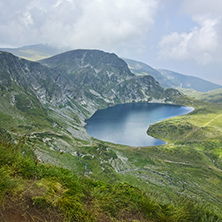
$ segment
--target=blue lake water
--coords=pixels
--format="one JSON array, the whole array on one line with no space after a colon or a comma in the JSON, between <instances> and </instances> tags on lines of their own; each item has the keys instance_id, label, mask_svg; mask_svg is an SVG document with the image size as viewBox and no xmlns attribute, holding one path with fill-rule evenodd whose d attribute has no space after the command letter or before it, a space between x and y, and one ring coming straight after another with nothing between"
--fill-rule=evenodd
<instances>
[{"instance_id":1,"label":"blue lake water","mask_svg":"<svg viewBox=\"0 0 222 222\"><path fill-rule=\"evenodd\" d=\"M148 135L147 134L147 130L150 125L156 122L169 118L177 116L186 114L194 110L192 107L179 106L175 105L164 104L142 103L133 103L131 104L124 104L118 105L102 110L96 111L94 115L89 119L85 120L86 124L85 127L88 134L93 137L101 140L119 144L127 145L132 146L149 146L160 145L164 144L164 141L159 140Z\"/></svg>"}]
</instances>

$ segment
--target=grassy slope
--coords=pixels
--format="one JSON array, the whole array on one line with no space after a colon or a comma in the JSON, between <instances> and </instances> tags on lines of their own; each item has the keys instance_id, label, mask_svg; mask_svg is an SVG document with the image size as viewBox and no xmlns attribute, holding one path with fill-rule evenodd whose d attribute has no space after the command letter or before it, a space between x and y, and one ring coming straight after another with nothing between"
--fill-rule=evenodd
<instances>
[{"instance_id":1,"label":"grassy slope","mask_svg":"<svg viewBox=\"0 0 222 222\"><path fill-rule=\"evenodd\" d=\"M203 93L195 91L196 90L192 90L179 88L177 89L186 95L192 98L194 98L202 101L209 102L218 103L222 103L222 89L218 89Z\"/></svg>"},{"instance_id":2,"label":"grassy slope","mask_svg":"<svg viewBox=\"0 0 222 222\"><path fill-rule=\"evenodd\" d=\"M38 162L33 152L27 146L25 142L26 138L22 137L17 145L10 144L10 136L2 129L0 129L1 138L0 145L0 198L1 202L0 213L0 220L3 221L220 221L219 217L207 210L205 206L189 199L178 199L172 204L158 203L156 196L151 193L147 193L127 183L115 183L111 185L103 182L93 180L87 177L83 177L77 176L70 171L50 165L43 164Z\"/></svg>"},{"instance_id":3,"label":"grassy slope","mask_svg":"<svg viewBox=\"0 0 222 222\"><path fill-rule=\"evenodd\" d=\"M22 88L14 84L6 89L0 90L0 125L8 130L15 130L19 133L26 133L36 131L36 130L51 129L53 124L53 120L48 116L47 111L41 104L38 100L36 96L26 91Z\"/></svg>"},{"instance_id":4,"label":"grassy slope","mask_svg":"<svg viewBox=\"0 0 222 222\"><path fill-rule=\"evenodd\" d=\"M76 146L75 149L78 154L74 157L69 154L57 155L64 165L75 172L111 183L114 181L126 181L133 185L137 186L148 192L152 191L157 197L158 201L166 203L173 203L178 196L183 197L191 197L200 201L206 202L213 209L217 212L221 212L222 206L222 197L221 193L222 185L222 165L221 156L222 152L221 148L222 142L222 109L221 105L211 104L196 103L196 110L191 114L163 121L150 127L148 132L155 137L165 140L168 143L162 146L138 148L124 146L120 146L95 140L94 142L86 142L84 146ZM86 163L88 164L87 169L84 169Z\"/></svg>"},{"instance_id":5,"label":"grassy slope","mask_svg":"<svg viewBox=\"0 0 222 222\"><path fill-rule=\"evenodd\" d=\"M221 183L222 177L222 151L221 147L222 143L222 106L214 104L206 104L196 108L194 112L188 115L163 121L154 125L149 128L148 133L156 137L167 141L167 144L163 146L159 149L158 158L154 158L156 162L159 158L158 168L167 172L167 175L175 186L193 195L206 198L210 204L217 205L219 211L221 211L222 199L221 191L222 187Z\"/></svg>"},{"instance_id":6,"label":"grassy slope","mask_svg":"<svg viewBox=\"0 0 222 222\"><path fill-rule=\"evenodd\" d=\"M155 124L148 129L149 134L168 142L162 146L138 148L117 145L96 140L88 141L84 141L61 135L51 134L46 132L37 134L33 137L30 136L26 141L36 153L42 152L51 158L46 160L41 160L42 163L52 162L59 166L67 168L73 173L81 177L86 176L93 179L105 181L105 183L114 184L120 182L126 182L143 190L151 195L152 200L154 199L157 204L177 205L181 199L182 202L191 197L194 201L205 204L205 209L211 209L217 214L221 215L222 203L221 187L222 181L221 141L222 127L222 108L220 105L212 104L194 103L196 108L194 112L184 116L177 117ZM58 149L51 150L50 147L57 145ZM47 142L47 138L52 138ZM62 146L63 151L59 150Z\"/></svg>"}]
</instances>

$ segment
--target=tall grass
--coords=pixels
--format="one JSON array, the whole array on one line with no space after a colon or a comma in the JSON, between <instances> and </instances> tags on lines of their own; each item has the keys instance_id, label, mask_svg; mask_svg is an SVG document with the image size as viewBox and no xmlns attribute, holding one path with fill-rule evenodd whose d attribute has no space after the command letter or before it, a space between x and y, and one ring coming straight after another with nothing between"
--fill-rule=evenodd
<instances>
[{"instance_id":1,"label":"tall grass","mask_svg":"<svg viewBox=\"0 0 222 222\"><path fill-rule=\"evenodd\" d=\"M46 165L37 161L34 154L26 144L24 136L16 145L9 141L1 141L0 146L0 201L3 203L13 196L19 195L28 196L31 201L30 207L34 207L38 209L45 209L58 211L65 219L65 221L127 221L131 220L144 221L208 221L222 221L216 214L207 210L205 206L190 199L175 200L173 204L161 204L151 195L127 183L118 183L110 184L85 177L81 177L77 176L68 170L50 165ZM33 184L27 189L29 183ZM19 201L25 201L25 198L21 199Z\"/></svg>"}]
</instances>

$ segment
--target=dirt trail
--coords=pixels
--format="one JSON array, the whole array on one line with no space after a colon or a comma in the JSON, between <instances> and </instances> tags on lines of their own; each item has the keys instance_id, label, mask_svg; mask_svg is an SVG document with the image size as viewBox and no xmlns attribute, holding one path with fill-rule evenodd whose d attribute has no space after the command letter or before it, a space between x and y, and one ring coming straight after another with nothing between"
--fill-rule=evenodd
<instances>
[{"instance_id":1,"label":"dirt trail","mask_svg":"<svg viewBox=\"0 0 222 222\"><path fill-rule=\"evenodd\" d=\"M178 140L182 138L185 138L191 134L197 131L202 128L206 127L207 126L214 121L219 118L222 117L222 114L218 115L213 118L202 126L199 127L188 132L187 133L180 136L175 140Z\"/></svg>"},{"instance_id":2,"label":"dirt trail","mask_svg":"<svg viewBox=\"0 0 222 222\"><path fill-rule=\"evenodd\" d=\"M222 116L222 114L221 114L219 115L218 115L214 118L207 122L203 127L205 127L215 120ZM200 126L200 128L201 128L201 127Z\"/></svg>"}]
</instances>

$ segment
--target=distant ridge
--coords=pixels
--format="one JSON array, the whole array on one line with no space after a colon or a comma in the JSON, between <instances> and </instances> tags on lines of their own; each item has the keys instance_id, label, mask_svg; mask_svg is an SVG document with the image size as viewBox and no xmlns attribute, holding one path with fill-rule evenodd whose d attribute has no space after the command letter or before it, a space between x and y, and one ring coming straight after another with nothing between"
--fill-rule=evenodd
<instances>
[{"instance_id":1,"label":"distant ridge","mask_svg":"<svg viewBox=\"0 0 222 222\"><path fill-rule=\"evenodd\" d=\"M45 44L36 44L34 45L24 46L16 48L0 48L0 52L1 51L9 52L19 57L24 58L28 60L35 61L49 57L57 54L63 52L63 51Z\"/></svg>"},{"instance_id":2,"label":"distant ridge","mask_svg":"<svg viewBox=\"0 0 222 222\"><path fill-rule=\"evenodd\" d=\"M124 59L127 63L131 71L137 75L150 75L154 77L160 84L162 87L169 88L178 88L193 89L200 92L207 92L216 89L222 88L222 86L200 78L192 76L182 74L168 70L162 69L154 69L148 65L144 63L137 61L129 59Z\"/></svg>"},{"instance_id":3,"label":"distant ridge","mask_svg":"<svg viewBox=\"0 0 222 222\"><path fill-rule=\"evenodd\" d=\"M172 84L176 87L184 88L189 89L193 89L200 92L206 92L217 89L222 88L222 86L211 82L206 80L204 80L198 77L190 76L182 74L168 70L162 69L157 70L165 77L172 82Z\"/></svg>"}]
</instances>

